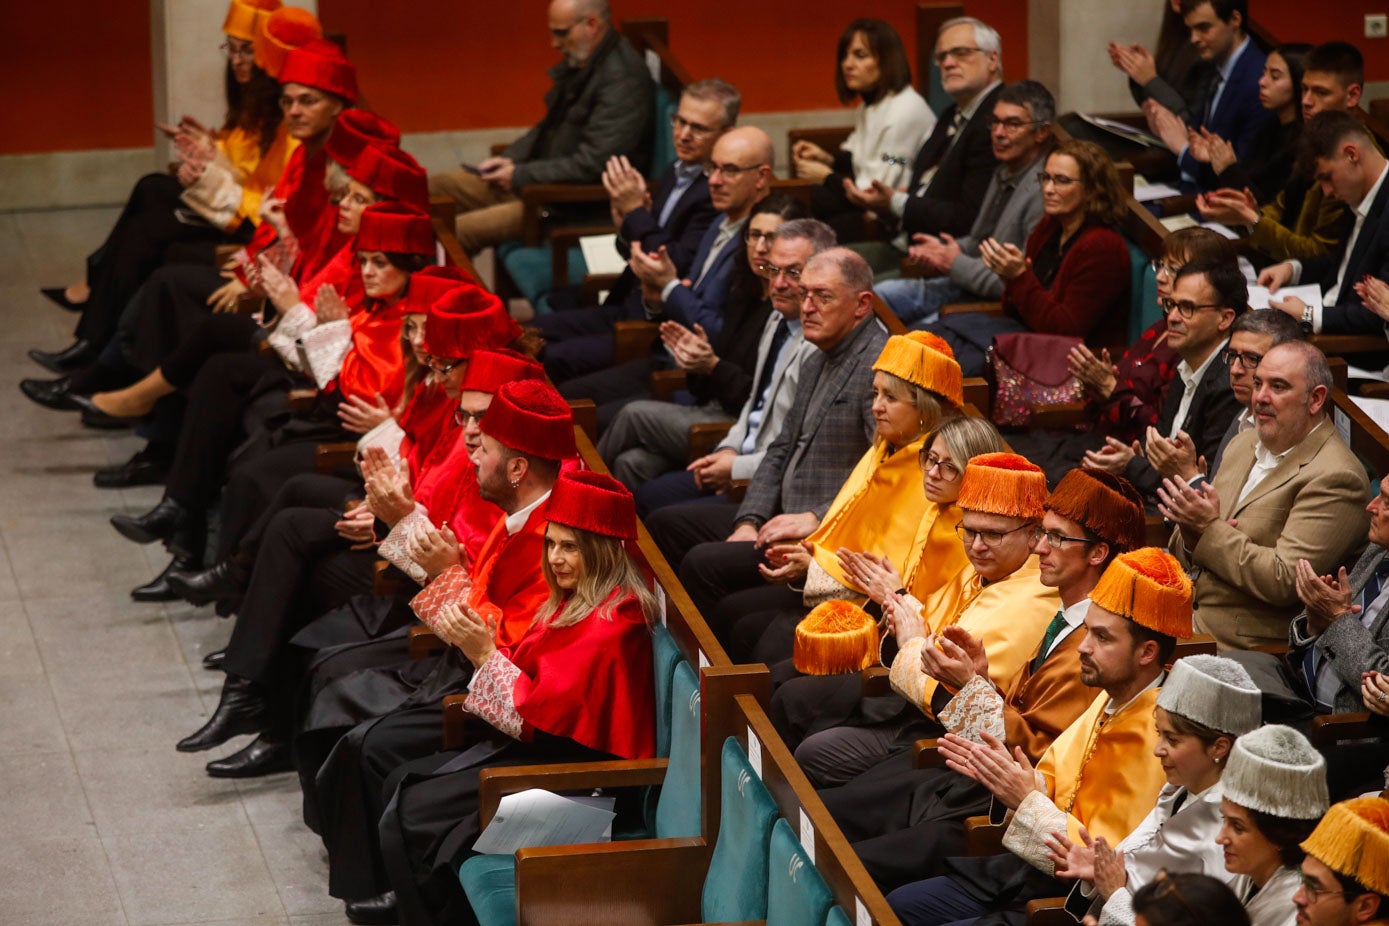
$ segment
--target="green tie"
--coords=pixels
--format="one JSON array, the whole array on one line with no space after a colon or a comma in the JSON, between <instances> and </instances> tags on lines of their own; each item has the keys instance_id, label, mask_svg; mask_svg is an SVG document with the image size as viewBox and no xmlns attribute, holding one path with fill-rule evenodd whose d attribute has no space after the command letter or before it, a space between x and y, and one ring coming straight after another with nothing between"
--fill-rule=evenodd
<instances>
[{"instance_id":1,"label":"green tie","mask_svg":"<svg viewBox=\"0 0 1389 926\"><path fill-rule=\"evenodd\" d=\"M1066 625L1064 609L1058 611L1049 624L1046 630L1039 650L1030 667L1030 671L1035 673L1045 660L1051 645Z\"/></svg>"}]
</instances>

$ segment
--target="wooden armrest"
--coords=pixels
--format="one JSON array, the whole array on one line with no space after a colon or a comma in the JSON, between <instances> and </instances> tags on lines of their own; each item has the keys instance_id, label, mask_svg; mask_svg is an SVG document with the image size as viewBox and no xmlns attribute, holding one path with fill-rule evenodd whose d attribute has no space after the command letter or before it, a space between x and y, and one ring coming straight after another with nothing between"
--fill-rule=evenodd
<instances>
[{"instance_id":1,"label":"wooden armrest","mask_svg":"<svg viewBox=\"0 0 1389 926\"><path fill-rule=\"evenodd\" d=\"M1374 381L1367 381L1360 385L1358 393L1361 397L1374 398L1389 398L1389 383Z\"/></svg>"},{"instance_id":2,"label":"wooden armrest","mask_svg":"<svg viewBox=\"0 0 1389 926\"><path fill-rule=\"evenodd\" d=\"M394 597L399 594L403 588L402 580L403 576L390 562L383 559L376 561L373 565L373 594L379 597ZM410 654L414 656L413 649Z\"/></svg>"},{"instance_id":3,"label":"wooden armrest","mask_svg":"<svg viewBox=\"0 0 1389 926\"><path fill-rule=\"evenodd\" d=\"M569 250L577 246L582 238L597 235L613 234L617 229L611 225L601 226L573 226L552 229L549 236L551 249L551 285L556 288L568 286L570 282L569 277Z\"/></svg>"},{"instance_id":4,"label":"wooden armrest","mask_svg":"<svg viewBox=\"0 0 1389 926\"><path fill-rule=\"evenodd\" d=\"M557 792L567 790L585 790L656 785L663 783L668 765L668 759L648 759L644 760L620 760L491 768L482 770L479 781L480 793L480 824L486 828L494 815L502 796L536 788Z\"/></svg>"},{"instance_id":5,"label":"wooden armrest","mask_svg":"<svg viewBox=\"0 0 1389 926\"><path fill-rule=\"evenodd\" d=\"M692 923L702 920L700 903L710 852L702 837L670 839L628 840L579 846L556 846L525 848L516 853L516 900L520 926L599 926L611 923Z\"/></svg>"},{"instance_id":6,"label":"wooden armrest","mask_svg":"<svg viewBox=\"0 0 1389 926\"><path fill-rule=\"evenodd\" d=\"M520 193L521 201L528 205L541 205L551 203L564 203L607 202L609 198L603 184L533 184L523 188Z\"/></svg>"},{"instance_id":7,"label":"wooden armrest","mask_svg":"<svg viewBox=\"0 0 1389 926\"><path fill-rule=\"evenodd\" d=\"M773 192L782 192L809 208L811 204L812 191L821 184L802 178L791 178L786 180L774 179L770 185Z\"/></svg>"},{"instance_id":8,"label":"wooden armrest","mask_svg":"<svg viewBox=\"0 0 1389 926\"><path fill-rule=\"evenodd\" d=\"M598 439L597 432L597 410L596 405L592 399L583 398L568 400L575 424L580 428L590 441L596 444Z\"/></svg>"},{"instance_id":9,"label":"wooden armrest","mask_svg":"<svg viewBox=\"0 0 1389 926\"><path fill-rule=\"evenodd\" d=\"M1162 216L1186 215L1196 212L1196 196L1192 194L1186 194L1175 196L1167 197L1154 201Z\"/></svg>"},{"instance_id":10,"label":"wooden armrest","mask_svg":"<svg viewBox=\"0 0 1389 926\"><path fill-rule=\"evenodd\" d=\"M687 383L687 376L685 370L656 370L650 374L650 390L654 398L661 401L670 401L675 393L685 388Z\"/></svg>"},{"instance_id":11,"label":"wooden armrest","mask_svg":"<svg viewBox=\"0 0 1389 926\"><path fill-rule=\"evenodd\" d=\"M613 288L621 277L621 274L603 274L591 273L586 275L582 283L581 292L581 304L585 306L596 305L600 303L600 294Z\"/></svg>"},{"instance_id":12,"label":"wooden armrest","mask_svg":"<svg viewBox=\"0 0 1389 926\"><path fill-rule=\"evenodd\" d=\"M908 258L904 258L900 261L899 272L901 278L912 279L928 278L935 275L931 269L919 263L913 261Z\"/></svg>"},{"instance_id":13,"label":"wooden armrest","mask_svg":"<svg viewBox=\"0 0 1389 926\"><path fill-rule=\"evenodd\" d=\"M988 816L969 817L965 822L965 854L969 856L985 856L999 854L1004 851L1002 840L1007 827L990 823Z\"/></svg>"},{"instance_id":14,"label":"wooden armrest","mask_svg":"<svg viewBox=\"0 0 1389 926\"><path fill-rule=\"evenodd\" d=\"M1074 926L1075 920L1065 909L1066 897L1046 898L1029 901L1026 906L1027 922L1028 926Z\"/></svg>"},{"instance_id":15,"label":"wooden armrest","mask_svg":"<svg viewBox=\"0 0 1389 926\"><path fill-rule=\"evenodd\" d=\"M468 742L467 728L474 723L482 723L479 718L463 709L468 696L464 694L446 695L442 700L443 711L442 726L442 741L444 750L458 749Z\"/></svg>"},{"instance_id":16,"label":"wooden armrest","mask_svg":"<svg viewBox=\"0 0 1389 926\"><path fill-rule=\"evenodd\" d=\"M1373 353L1389 351L1389 341L1383 337L1363 335L1319 335L1311 335L1308 340L1328 356L1362 353Z\"/></svg>"},{"instance_id":17,"label":"wooden armrest","mask_svg":"<svg viewBox=\"0 0 1389 926\"><path fill-rule=\"evenodd\" d=\"M264 296L249 292L244 292L237 297L235 314L248 317L257 315L262 312L266 300Z\"/></svg>"},{"instance_id":18,"label":"wooden armrest","mask_svg":"<svg viewBox=\"0 0 1389 926\"><path fill-rule=\"evenodd\" d=\"M945 766L945 762L938 749L938 739L933 738L917 740L913 746L913 767L917 769L923 769L940 768Z\"/></svg>"},{"instance_id":19,"label":"wooden armrest","mask_svg":"<svg viewBox=\"0 0 1389 926\"><path fill-rule=\"evenodd\" d=\"M890 670L883 666L872 666L861 671L861 697L880 697L889 695L892 691L889 678Z\"/></svg>"},{"instance_id":20,"label":"wooden armrest","mask_svg":"<svg viewBox=\"0 0 1389 926\"><path fill-rule=\"evenodd\" d=\"M991 316L1003 317L1003 309L1000 302L973 302L971 303L959 303L942 306L940 312L941 316L968 313L979 313Z\"/></svg>"},{"instance_id":21,"label":"wooden armrest","mask_svg":"<svg viewBox=\"0 0 1389 926\"><path fill-rule=\"evenodd\" d=\"M1172 527L1166 523L1160 515L1145 515L1145 545L1166 548L1172 534Z\"/></svg>"},{"instance_id":22,"label":"wooden armrest","mask_svg":"<svg viewBox=\"0 0 1389 926\"><path fill-rule=\"evenodd\" d=\"M1061 429L1078 427L1089 422L1090 417L1086 403L1078 402L1041 406L1033 408L1028 421L1029 427L1041 429Z\"/></svg>"},{"instance_id":23,"label":"wooden armrest","mask_svg":"<svg viewBox=\"0 0 1389 926\"><path fill-rule=\"evenodd\" d=\"M1371 715L1368 711L1354 713L1319 715L1313 717L1310 740L1322 751L1336 747L1350 741L1360 740L1381 739L1383 733L1370 725Z\"/></svg>"},{"instance_id":24,"label":"wooden armrest","mask_svg":"<svg viewBox=\"0 0 1389 926\"><path fill-rule=\"evenodd\" d=\"M967 404L972 405L987 417L991 407L991 391L989 381L982 377L968 377L963 380L963 396Z\"/></svg>"},{"instance_id":25,"label":"wooden armrest","mask_svg":"<svg viewBox=\"0 0 1389 926\"><path fill-rule=\"evenodd\" d=\"M690 425L687 434L687 447L688 457L691 462L712 452L727 435L732 426L732 422L703 422Z\"/></svg>"},{"instance_id":26,"label":"wooden armrest","mask_svg":"<svg viewBox=\"0 0 1389 926\"><path fill-rule=\"evenodd\" d=\"M315 469L319 474L330 475L343 468L351 466L355 462L357 447L356 442L331 442L318 444L315 449Z\"/></svg>"},{"instance_id":27,"label":"wooden armrest","mask_svg":"<svg viewBox=\"0 0 1389 926\"><path fill-rule=\"evenodd\" d=\"M408 640L408 649L411 657L418 659L446 649L448 645L429 628L423 625L419 625L410 628Z\"/></svg>"},{"instance_id":28,"label":"wooden armrest","mask_svg":"<svg viewBox=\"0 0 1389 926\"><path fill-rule=\"evenodd\" d=\"M653 342L659 337L659 324L651 321L617 321L614 328L614 365L645 357L651 353Z\"/></svg>"},{"instance_id":29,"label":"wooden armrest","mask_svg":"<svg viewBox=\"0 0 1389 926\"><path fill-rule=\"evenodd\" d=\"M728 491L725 493L729 501L734 504L741 504L745 498L751 479L743 480L736 479L731 481Z\"/></svg>"},{"instance_id":30,"label":"wooden armrest","mask_svg":"<svg viewBox=\"0 0 1389 926\"><path fill-rule=\"evenodd\" d=\"M300 388L289 390L287 398L289 410L295 413L309 413L313 408L319 392L316 388Z\"/></svg>"},{"instance_id":31,"label":"wooden armrest","mask_svg":"<svg viewBox=\"0 0 1389 926\"><path fill-rule=\"evenodd\" d=\"M791 163L791 171L795 171L795 164L791 154L797 142L803 140L810 141L828 153L833 157L851 133L853 127L845 126L838 127L794 128L787 130L787 153Z\"/></svg>"},{"instance_id":32,"label":"wooden armrest","mask_svg":"<svg viewBox=\"0 0 1389 926\"><path fill-rule=\"evenodd\" d=\"M1216 641L1210 634L1197 634L1189 638L1177 641L1174 653L1174 660L1192 655L1217 655L1218 649Z\"/></svg>"}]
</instances>

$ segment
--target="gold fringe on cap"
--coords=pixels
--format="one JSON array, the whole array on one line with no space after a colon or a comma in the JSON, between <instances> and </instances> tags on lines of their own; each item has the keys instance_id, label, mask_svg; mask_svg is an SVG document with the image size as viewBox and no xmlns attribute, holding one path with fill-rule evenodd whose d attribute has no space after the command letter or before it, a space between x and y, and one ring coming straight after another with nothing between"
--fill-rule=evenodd
<instances>
[{"instance_id":1,"label":"gold fringe on cap","mask_svg":"<svg viewBox=\"0 0 1389 926\"><path fill-rule=\"evenodd\" d=\"M1118 555L1108 566L1090 596L1091 601L1103 609L1127 618L1151 630L1179 639L1192 636L1192 585L1185 572L1174 557L1157 547L1145 547Z\"/></svg>"},{"instance_id":2,"label":"gold fringe on cap","mask_svg":"<svg viewBox=\"0 0 1389 926\"><path fill-rule=\"evenodd\" d=\"M1338 873L1352 878L1369 890L1381 894L1389 894L1389 802L1379 797L1361 797L1333 804L1311 835L1301 845L1304 851Z\"/></svg>"},{"instance_id":3,"label":"gold fringe on cap","mask_svg":"<svg viewBox=\"0 0 1389 926\"><path fill-rule=\"evenodd\" d=\"M963 373L947 342L930 332L912 331L902 335L893 335L887 341L872 369L891 374L945 398L958 408L963 408Z\"/></svg>"},{"instance_id":4,"label":"gold fringe on cap","mask_svg":"<svg viewBox=\"0 0 1389 926\"><path fill-rule=\"evenodd\" d=\"M1046 504L1047 509L1063 518L1081 525L1122 552L1142 547L1144 536L1144 507L1142 497L1127 480L1103 471L1075 468L1066 473L1051 493Z\"/></svg>"},{"instance_id":5,"label":"gold fringe on cap","mask_svg":"<svg viewBox=\"0 0 1389 926\"><path fill-rule=\"evenodd\" d=\"M807 675L828 675L860 671L875 663L879 640L877 624L862 608L844 600L833 600L818 605L796 626L793 660L796 670Z\"/></svg>"},{"instance_id":6,"label":"gold fringe on cap","mask_svg":"<svg viewBox=\"0 0 1389 926\"><path fill-rule=\"evenodd\" d=\"M1019 455L1010 453L989 453L972 457L966 466L956 504L961 509L1030 520L1041 520L1048 496L1045 474L1042 469Z\"/></svg>"}]
</instances>

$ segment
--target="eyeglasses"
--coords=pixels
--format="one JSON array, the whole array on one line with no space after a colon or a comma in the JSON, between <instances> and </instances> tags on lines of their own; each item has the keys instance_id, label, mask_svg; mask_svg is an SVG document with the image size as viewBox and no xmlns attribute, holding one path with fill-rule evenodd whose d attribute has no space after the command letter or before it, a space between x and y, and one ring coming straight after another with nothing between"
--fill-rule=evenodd
<instances>
[{"instance_id":1,"label":"eyeglasses","mask_svg":"<svg viewBox=\"0 0 1389 926\"><path fill-rule=\"evenodd\" d=\"M1060 547L1067 543L1093 544L1098 542L1087 538L1066 536L1056 531L1046 530L1039 526L1033 527L1032 540L1034 545L1039 543L1044 537L1050 547Z\"/></svg>"},{"instance_id":2,"label":"eyeglasses","mask_svg":"<svg viewBox=\"0 0 1389 926\"><path fill-rule=\"evenodd\" d=\"M469 422L475 422L479 424L485 414L485 410L481 412L472 412L460 407L456 408L453 414L453 420L455 424L461 427L466 427Z\"/></svg>"},{"instance_id":3,"label":"eyeglasses","mask_svg":"<svg viewBox=\"0 0 1389 926\"><path fill-rule=\"evenodd\" d=\"M1218 304L1196 304L1187 299L1179 301L1169 298L1158 300L1161 307L1165 313L1170 313L1175 310L1182 319L1190 319L1198 310L1212 308L1224 308Z\"/></svg>"},{"instance_id":4,"label":"eyeglasses","mask_svg":"<svg viewBox=\"0 0 1389 926\"><path fill-rule=\"evenodd\" d=\"M677 113L673 113L670 117L670 123L673 130L677 133L686 130L696 137L705 137L718 130L714 127L706 126L702 124L690 122L682 117Z\"/></svg>"},{"instance_id":5,"label":"eyeglasses","mask_svg":"<svg viewBox=\"0 0 1389 926\"><path fill-rule=\"evenodd\" d=\"M759 262L756 269L770 280L774 280L779 276L785 276L791 283L799 283L803 270L793 265L782 267L766 262Z\"/></svg>"},{"instance_id":6,"label":"eyeglasses","mask_svg":"<svg viewBox=\"0 0 1389 926\"><path fill-rule=\"evenodd\" d=\"M1032 528L1033 524L1023 524L1016 528L1005 531L983 530L977 530L967 527L961 523L956 525L956 531L966 546L972 546L976 539L981 540L986 547L995 547L1001 543L1005 537L1019 531Z\"/></svg>"},{"instance_id":7,"label":"eyeglasses","mask_svg":"<svg viewBox=\"0 0 1389 926\"><path fill-rule=\"evenodd\" d=\"M943 479L952 482L959 477L961 470L953 462L943 459L934 453L923 449L919 454L919 465L923 472L928 473L934 468Z\"/></svg>"},{"instance_id":8,"label":"eyeglasses","mask_svg":"<svg viewBox=\"0 0 1389 926\"><path fill-rule=\"evenodd\" d=\"M225 42L218 47L220 51L224 52L228 58L241 58L245 59L254 57L254 44L248 43L234 45L230 42Z\"/></svg>"},{"instance_id":9,"label":"eyeglasses","mask_svg":"<svg viewBox=\"0 0 1389 926\"><path fill-rule=\"evenodd\" d=\"M952 58L956 60L961 60L966 58L975 53L981 52L982 48L967 46L959 46L938 51L933 57L937 64L942 64L948 58Z\"/></svg>"},{"instance_id":10,"label":"eyeglasses","mask_svg":"<svg viewBox=\"0 0 1389 926\"><path fill-rule=\"evenodd\" d=\"M1246 371L1252 371L1256 369L1263 355L1253 352L1233 350L1227 347L1220 352L1221 359L1228 366L1233 366L1237 359Z\"/></svg>"},{"instance_id":11,"label":"eyeglasses","mask_svg":"<svg viewBox=\"0 0 1389 926\"><path fill-rule=\"evenodd\" d=\"M1326 889L1321 887L1319 881L1310 875L1304 873L1299 876L1300 889L1308 895L1314 903L1322 895L1340 895L1344 900L1348 900L1350 896L1349 892L1339 888L1335 889Z\"/></svg>"},{"instance_id":12,"label":"eyeglasses","mask_svg":"<svg viewBox=\"0 0 1389 926\"><path fill-rule=\"evenodd\" d=\"M776 230L768 231L764 231L750 228L745 231L744 236L745 240L751 243L765 242L769 245L775 241L777 234Z\"/></svg>"},{"instance_id":13,"label":"eyeglasses","mask_svg":"<svg viewBox=\"0 0 1389 926\"><path fill-rule=\"evenodd\" d=\"M1045 171L1040 171L1036 174L1039 185L1045 186L1048 182L1059 188L1064 189L1080 182L1079 178L1073 178L1062 175L1055 174L1051 174Z\"/></svg>"},{"instance_id":14,"label":"eyeglasses","mask_svg":"<svg viewBox=\"0 0 1389 926\"><path fill-rule=\"evenodd\" d=\"M725 177L733 177L746 172L758 170L765 165L760 164L745 166L741 166L734 164L704 164L703 172L706 177L712 177L715 172L719 173Z\"/></svg>"},{"instance_id":15,"label":"eyeglasses","mask_svg":"<svg viewBox=\"0 0 1389 926\"><path fill-rule=\"evenodd\" d=\"M1168 263L1160 259L1155 259L1148 262L1154 272L1155 276L1161 276L1165 274L1169 279L1174 279L1181 269L1181 265Z\"/></svg>"},{"instance_id":16,"label":"eyeglasses","mask_svg":"<svg viewBox=\"0 0 1389 926\"><path fill-rule=\"evenodd\" d=\"M462 358L444 362L441 362L439 358L430 357L426 364L433 372L440 375L444 375L455 369L460 365L466 361Z\"/></svg>"},{"instance_id":17,"label":"eyeglasses","mask_svg":"<svg viewBox=\"0 0 1389 926\"><path fill-rule=\"evenodd\" d=\"M833 290L823 289L808 290L803 293L802 300L811 302L818 308L822 310L827 308L836 300L837 296Z\"/></svg>"},{"instance_id":18,"label":"eyeglasses","mask_svg":"<svg viewBox=\"0 0 1389 926\"><path fill-rule=\"evenodd\" d=\"M1036 125L1043 125L1048 124L1044 121L1036 120L1024 120L1015 118L999 119L995 117L990 117L988 125L991 130L1001 127L1005 129L1009 132L1015 132L1025 127Z\"/></svg>"}]
</instances>

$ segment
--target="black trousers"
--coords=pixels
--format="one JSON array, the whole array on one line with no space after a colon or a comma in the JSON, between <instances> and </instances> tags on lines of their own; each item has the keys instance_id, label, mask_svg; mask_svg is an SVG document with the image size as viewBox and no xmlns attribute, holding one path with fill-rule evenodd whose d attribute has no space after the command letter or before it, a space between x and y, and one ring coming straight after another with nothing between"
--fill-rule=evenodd
<instances>
[{"instance_id":1,"label":"black trousers","mask_svg":"<svg viewBox=\"0 0 1389 926\"><path fill-rule=\"evenodd\" d=\"M578 309L539 316L532 322L547 343L540 357L550 378L561 389L567 381L611 366L614 355L614 323L626 317L619 307L609 305Z\"/></svg>"},{"instance_id":2,"label":"black trousers","mask_svg":"<svg viewBox=\"0 0 1389 926\"><path fill-rule=\"evenodd\" d=\"M726 500L721 500L723 504L702 504L696 503L667 506L653 513L647 521L647 527L672 568L679 569L687 553L699 544L722 541L732 532L738 506Z\"/></svg>"},{"instance_id":3,"label":"black trousers","mask_svg":"<svg viewBox=\"0 0 1389 926\"><path fill-rule=\"evenodd\" d=\"M190 385L203 365L215 355L228 352L243 353L253 349L260 327L249 317L233 314L224 313L205 316L188 334L157 366L170 384L181 389Z\"/></svg>"},{"instance_id":4,"label":"black trousers","mask_svg":"<svg viewBox=\"0 0 1389 926\"><path fill-rule=\"evenodd\" d=\"M803 594L787 585L769 584L763 580L761 586L733 593L720 601L714 610L721 628L716 631L734 663L761 662L769 666L793 657L795 626L808 610L803 605Z\"/></svg>"},{"instance_id":5,"label":"black trousers","mask_svg":"<svg viewBox=\"0 0 1389 926\"><path fill-rule=\"evenodd\" d=\"M124 361L143 374L155 369L213 315L206 302L210 295L227 282L216 268L210 266L184 264L164 266L155 271L125 307L120 320L116 344ZM226 318L238 318L237 322L225 323L255 326L251 319L227 314Z\"/></svg>"}]
</instances>

